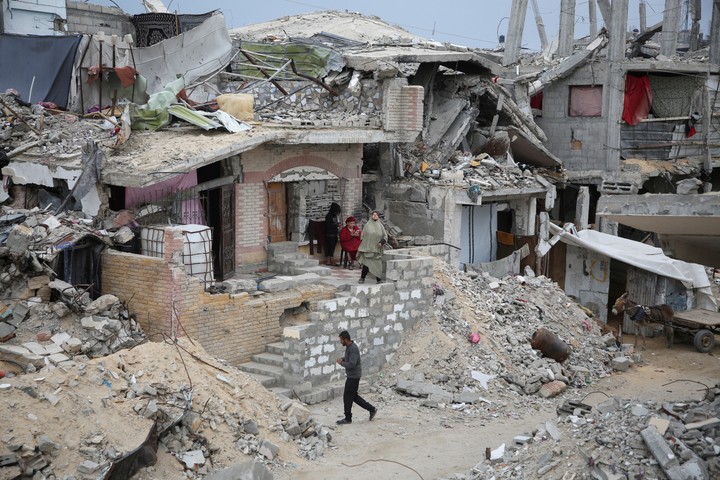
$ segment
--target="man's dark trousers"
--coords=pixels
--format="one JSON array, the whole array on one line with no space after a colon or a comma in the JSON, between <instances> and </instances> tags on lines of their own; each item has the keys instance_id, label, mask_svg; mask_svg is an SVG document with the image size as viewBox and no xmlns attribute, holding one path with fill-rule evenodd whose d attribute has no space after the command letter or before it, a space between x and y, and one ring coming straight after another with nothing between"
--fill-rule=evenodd
<instances>
[{"instance_id":1,"label":"man's dark trousers","mask_svg":"<svg viewBox=\"0 0 720 480\"><path fill-rule=\"evenodd\" d=\"M360 396L358 394L360 378L347 378L345 384L343 399L344 401L344 412L346 420L351 421L352 419L352 404L357 403L362 408L369 411L373 411L374 407Z\"/></svg>"}]
</instances>

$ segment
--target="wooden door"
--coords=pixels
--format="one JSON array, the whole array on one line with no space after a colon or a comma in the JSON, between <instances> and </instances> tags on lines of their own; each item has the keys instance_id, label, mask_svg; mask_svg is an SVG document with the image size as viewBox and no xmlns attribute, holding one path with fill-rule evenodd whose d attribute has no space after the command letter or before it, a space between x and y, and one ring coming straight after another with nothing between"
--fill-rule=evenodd
<instances>
[{"instance_id":1,"label":"wooden door","mask_svg":"<svg viewBox=\"0 0 720 480\"><path fill-rule=\"evenodd\" d=\"M269 183L267 187L268 193L268 210L269 230L268 235L270 243L287 241L287 208L285 184L281 182Z\"/></svg>"}]
</instances>

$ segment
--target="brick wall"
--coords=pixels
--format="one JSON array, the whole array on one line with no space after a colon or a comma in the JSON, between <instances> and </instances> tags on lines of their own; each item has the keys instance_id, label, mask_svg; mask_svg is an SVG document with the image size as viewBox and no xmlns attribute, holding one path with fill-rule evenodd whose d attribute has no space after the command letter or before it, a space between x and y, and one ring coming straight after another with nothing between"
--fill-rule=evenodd
<instances>
[{"instance_id":1,"label":"brick wall","mask_svg":"<svg viewBox=\"0 0 720 480\"><path fill-rule=\"evenodd\" d=\"M383 121L383 127L385 131L393 132L400 131L421 131L423 127L423 109L424 91L423 87L417 86L407 86L407 79L391 79L384 82L384 97L385 99Z\"/></svg>"},{"instance_id":2,"label":"brick wall","mask_svg":"<svg viewBox=\"0 0 720 480\"><path fill-rule=\"evenodd\" d=\"M332 144L330 145L264 145L242 155L243 183L236 185L236 271L241 272L253 271L265 265L267 257L265 249L268 242L268 199L265 184L279 174L292 168L311 166L324 169L338 177L338 188L343 212L356 212L361 210L362 194L362 144Z\"/></svg>"},{"instance_id":3,"label":"brick wall","mask_svg":"<svg viewBox=\"0 0 720 480\"><path fill-rule=\"evenodd\" d=\"M253 354L261 353L267 344L281 339L280 317L286 309L298 307L305 302L313 309L321 302L332 295L327 287L308 285L277 293L267 293L260 298L253 297L246 293L232 295L207 293L198 279L188 276L176 261L178 245L182 246L182 238L166 232L166 258L155 258L109 250L102 255L102 293L111 293L128 303L129 309L135 315L148 336L153 340L162 340L161 333L167 336L187 336L204 347L207 352L234 365L249 361Z\"/></svg>"},{"instance_id":4,"label":"brick wall","mask_svg":"<svg viewBox=\"0 0 720 480\"><path fill-rule=\"evenodd\" d=\"M345 377L344 369L335 363L344 352L338 341L338 334L343 330L348 330L351 336L357 343L361 351L363 375L377 373L389 360L400 346L404 332L426 315L433 301L433 257L416 255L428 252L428 247L420 250L406 249L389 253L386 257L385 266L387 282L379 285L355 285L350 288L350 294L318 302L317 309L310 314L312 324L288 327L283 330L285 348L284 367L286 384L291 385L302 382L310 382L315 386L341 380Z\"/></svg>"},{"instance_id":5,"label":"brick wall","mask_svg":"<svg viewBox=\"0 0 720 480\"><path fill-rule=\"evenodd\" d=\"M95 34L101 30L107 35L116 35L123 36L130 33L134 35L134 28L130 21L128 16L120 9L112 6L103 6L80 2L66 1L67 21L67 33Z\"/></svg>"}]
</instances>

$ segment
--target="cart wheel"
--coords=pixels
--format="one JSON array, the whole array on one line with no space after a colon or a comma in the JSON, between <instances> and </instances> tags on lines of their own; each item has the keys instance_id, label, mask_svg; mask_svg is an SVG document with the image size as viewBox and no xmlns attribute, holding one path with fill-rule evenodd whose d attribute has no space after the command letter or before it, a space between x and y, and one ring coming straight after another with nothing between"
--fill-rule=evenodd
<instances>
[{"instance_id":1,"label":"cart wheel","mask_svg":"<svg viewBox=\"0 0 720 480\"><path fill-rule=\"evenodd\" d=\"M702 353L706 353L712 350L715 345L715 338L714 334L710 331L705 329L701 329L695 334L694 339L694 345L697 351Z\"/></svg>"}]
</instances>

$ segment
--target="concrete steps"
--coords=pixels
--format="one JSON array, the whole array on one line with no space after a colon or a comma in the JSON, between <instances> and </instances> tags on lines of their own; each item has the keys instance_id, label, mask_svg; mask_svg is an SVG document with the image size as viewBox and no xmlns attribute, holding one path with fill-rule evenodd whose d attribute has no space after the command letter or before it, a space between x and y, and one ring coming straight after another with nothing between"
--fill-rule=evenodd
<instances>
[{"instance_id":1,"label":"concrete steps","mask_svg":"<svg viewBox=\"0 0 720 480\"><path fill-rule=\"evenodd\" d=\"M254 355L252 357L253 362L268 365L282 367L283 365L283 356L278 354L267 352L262 353Z\"/></svg>"},{"instance_id":2,"label":"concrete steps","mask_svg":"<svg viewBox=\"0 0 720 480\"><path fill-rule=\"evenodd\" d=\"M280 341L282 342L278 342L267 344L266 347L266 352L275 354L280 355L282 356L284 351L284 342Z\"/></svg>"},{"instance_id":3,"label":"concrete steps","mask_svg":"<svg viewBox=\"0 0 720 480\"><path fill-rule=\"evenodd\" d=\"M283 368L279 366L260 363L252 361L239 365L240 370L250 374L260 381L265 386L267 387L282 386L284 373ZM267 380L268 377L274 380L274 383Z\"/></svg>"},{"instance_id":4,"label":"concrete steps","mask_svg":"<svg viewBox=\"0 0 720 480\"><path fill-rule=\"evenodd\" d=\"M327 267L318 266L294 267L290 267L289 270L290 270L289 275L300 275L308 273L313 273L319 276L331 276L331 269Z\"/></svg>"}]
</instances>

